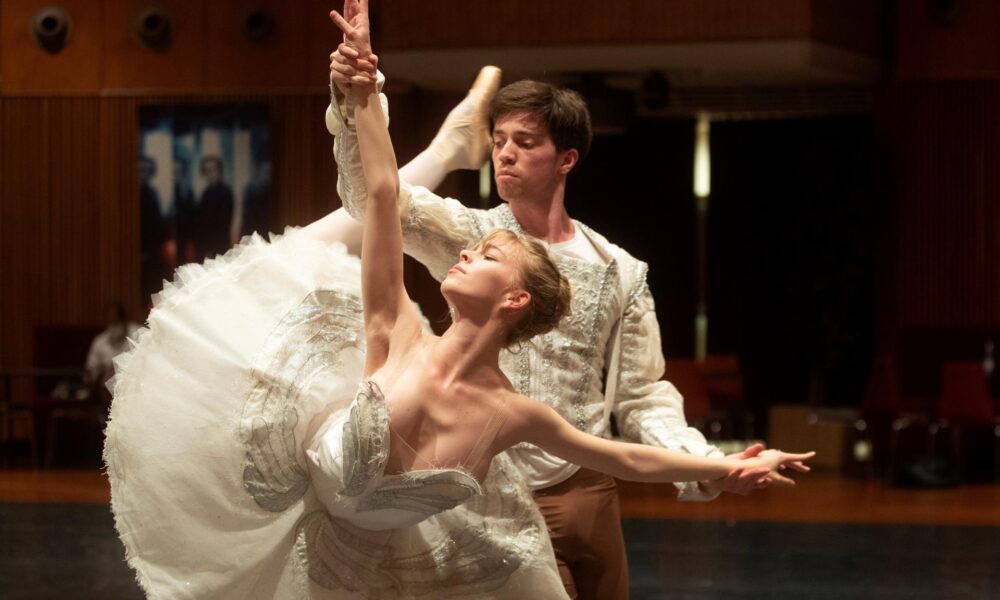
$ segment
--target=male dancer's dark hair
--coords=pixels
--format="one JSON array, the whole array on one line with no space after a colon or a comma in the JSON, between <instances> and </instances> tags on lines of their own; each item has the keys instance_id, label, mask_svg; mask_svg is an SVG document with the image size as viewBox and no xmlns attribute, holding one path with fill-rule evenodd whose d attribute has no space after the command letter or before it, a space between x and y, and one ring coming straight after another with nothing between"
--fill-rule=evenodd
<instances>
[{"instance_id":1,"label":"male dancer's dark hair","mask_svg":"<svg viewBox=\"0 0 1000 600\"><path fill-rule=\"evenodd\" d=\"M499 90L490 105L489 124L491 133L496 122L504 117L515 114L526 113L536 118L545 125L558 151L576 149L579 154L578 164L586 156L590 148L593 135L590 114L585 101L580 94L572 90L559 88L551 84L532 80L522 80L509 84Z\"/></svg>"}]
</instances>

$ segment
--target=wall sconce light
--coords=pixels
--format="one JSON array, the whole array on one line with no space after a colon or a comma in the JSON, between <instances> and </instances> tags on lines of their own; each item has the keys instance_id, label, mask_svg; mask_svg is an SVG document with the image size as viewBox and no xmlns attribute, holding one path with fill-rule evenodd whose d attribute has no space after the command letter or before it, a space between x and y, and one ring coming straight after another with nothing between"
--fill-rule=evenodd
<instances>
[{"instance_id":1,"label":"wall sconce light","mask_svg":"<svg viewBox=\"0 0 1000 600\"><path fill-rule=\"evenodd\" d=\"M172 21L169 13L164 9L158 6L148 6L138 12L134 24L135 32L140 41L152 50L158 52L166 51L170 46L172 39Z\"/></svg>"},{"instance_id":2,"label":"wall sconce light","mask_svg":"<svg viewBox=\"0 0 1000 600\"><path fill-rule=\"evenodd\" d=\"M259 8L247 12L243 18L242 29L244 36L250 41L254 43L265 43L274 37L277 26L277 22L274 14L271 10L264 8Z\"/></svg>"},{"instance_id":3,"label":"wall sconce light","mask_svg":"<svg viewBox=\"0 0 1000 600\"><path fill-rule=\"evenodd\" d=\"M65 47L72 29L72 22L68 13L64 8L57 6L47 6L34 13L31 20L32 37L41 49L52 54L57 54Z\"/></svg>"}]
</instances>

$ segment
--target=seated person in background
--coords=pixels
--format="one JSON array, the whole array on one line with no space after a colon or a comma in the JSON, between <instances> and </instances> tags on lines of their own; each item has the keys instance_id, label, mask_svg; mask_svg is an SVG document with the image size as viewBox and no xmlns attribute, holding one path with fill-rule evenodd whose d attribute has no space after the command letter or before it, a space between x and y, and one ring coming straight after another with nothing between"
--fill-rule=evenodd
<instances>
[{"instance_id":1,"label":"seated person in background","mask_svg":"<svg viewBox=\"0 0 1000 600\"><path fill-rule=\"evenodd\" d=\"M126 309L121 303L115 303L109 307L107 316L108 324L104 330L94 338L88 352L85 365L84 379L85 387L81 392L86 395L88 390L101 389L114 374L113 358L128 349L128 338L134 335L140 326L136 323L129 320Z\"/></svg>"}]
</instances>

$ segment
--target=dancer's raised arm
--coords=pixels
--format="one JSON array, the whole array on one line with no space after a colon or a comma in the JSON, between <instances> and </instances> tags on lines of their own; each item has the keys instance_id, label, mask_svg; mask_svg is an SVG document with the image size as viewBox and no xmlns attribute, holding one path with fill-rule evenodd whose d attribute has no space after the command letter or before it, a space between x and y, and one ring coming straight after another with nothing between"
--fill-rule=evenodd
<instances>
[{"instance_id":1,"label":"dancer's raised arm","mask_svg":"<svg viewBox=\"0 0 1000 600\"><path fill-rule=\"evenodd\" d=\"M388 357L392 341L419 337L420 320L406 292L403 282L403 257L401 228L397 205L399 182L396 159L374 83L355 83L351 89L354 101L354 114L367 192L368 212L365 221L362 245L362 288L367 346L365 372L369 375L383 365ZM367 0L345 0L343 16L331 10L330 17L344 33L345 43L365 57L371 53Z\"/></svg>"}]
</instances>

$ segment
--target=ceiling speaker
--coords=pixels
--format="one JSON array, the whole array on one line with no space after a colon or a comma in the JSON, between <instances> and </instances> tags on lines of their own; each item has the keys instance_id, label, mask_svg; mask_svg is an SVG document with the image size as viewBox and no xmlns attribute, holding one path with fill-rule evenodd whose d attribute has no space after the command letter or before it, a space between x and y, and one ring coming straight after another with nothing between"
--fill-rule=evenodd
<instances>
[{"instance_id":1,"label":"ceiling speaker","mask_svg":"<svg viewBox=\"0 0 1000 600\"><path fill-rule=\"evenodd\" d=\"M72 23L69 14L64 8L57 6L49 6L38 10L31 19L32 36L41 49L52 54L58 54L65 46L71 33Z\"/></svg>"},{"instance_id":2,"label":"ceiling speaker","mask_svg":"<svg viewBox=\"0 0 1000 600\"><path fill-rule=\"evenodd\" d=\"M154 51L161 52L168 50L172 40L172 21L169 13L160 6L149 6L140 10L137 14L134 25L135 33L141 42Z\"/></svg>"},{"instance_id":3,"label":"ceiling speaker","mask_svg":"<svg viewBox=\"0 0 1000 600\"><path fill-rule=\"evenodd\" d=\"M256 43L264 43L273 38L276 31L277 22L273 12L267 9L257 9L247 12L243 19L242 30L245 37L250 41Z\"/></svg>"}]
</instances>

